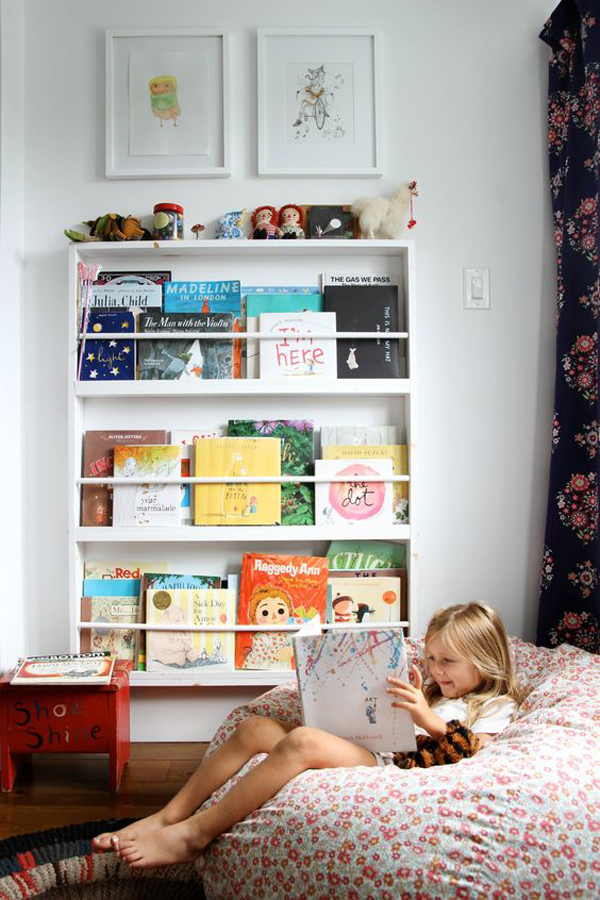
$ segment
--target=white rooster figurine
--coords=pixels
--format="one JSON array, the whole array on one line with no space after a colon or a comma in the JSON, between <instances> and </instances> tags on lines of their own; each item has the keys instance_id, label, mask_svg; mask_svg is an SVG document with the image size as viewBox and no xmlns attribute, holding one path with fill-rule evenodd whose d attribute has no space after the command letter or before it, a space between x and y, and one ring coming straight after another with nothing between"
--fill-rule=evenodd
<instances>
[{"instance_id":1,"label":"white rooster figurine","mask_svg":"<svg viewBox=\"0 0 600 900\"><path fill-rule=\"evenodd\" d=\"M418 194L416 181L412 181L397 189L390 199L380 197L370 198L364 197L357 200L352 207L353 214L358 218L362 236L368 239L373 239L377 236L386 239L398 239L405 225L410 229L417 223L412 215L412 201ZM407 224L406 221L408 210L411 214Z\"/></svg>"}]
</instances>

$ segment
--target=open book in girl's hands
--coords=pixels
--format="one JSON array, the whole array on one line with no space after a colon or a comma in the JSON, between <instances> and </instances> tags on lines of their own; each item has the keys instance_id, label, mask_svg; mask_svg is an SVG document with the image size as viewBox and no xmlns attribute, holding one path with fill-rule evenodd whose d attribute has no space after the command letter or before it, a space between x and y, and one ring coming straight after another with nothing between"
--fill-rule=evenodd
<instances>
[{"instance_id":1,"label":"open book in girl's hands","mask_svg":"<svg viewBox=\"0 0 600 900\"><path fill-rule=\"evenodd\" d=\"M397 751L410 751L416 749L414 724L409 713L392 707L390 695L386 692L388 676L409 681L407 661L402 628L390 626L347 630L333 630L323 634L307 634L305 628L293 638L296 668L304 725L321 729L349 740L370 750Z\"/></svg>"}]
</instances>

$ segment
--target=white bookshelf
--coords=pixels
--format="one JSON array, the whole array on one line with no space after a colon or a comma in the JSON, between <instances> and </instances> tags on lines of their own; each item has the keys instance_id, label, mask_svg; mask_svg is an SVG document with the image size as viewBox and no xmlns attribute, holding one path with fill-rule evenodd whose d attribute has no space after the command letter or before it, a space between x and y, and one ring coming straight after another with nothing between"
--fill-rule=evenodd
<instances>
[{"instance_id":1,"label":"white bookshelf","mask_svg":"<svg viewBox=\"0 0 600 900\"><path fill-rule=\"evenodd\" d=\"M412 621L416 584L416 540L415 515L419 516L415 477L418 464L415 451L416 408L415 385L415 288L414 245L413 241L319 240L290 241L204 240L173 242L87 243L70 246L69 298L69 572L70 644L73 652L79 648L81 590L84 561L169 562L173 571L204 571L222 575L239 565L242 553L252 549L262 552L324 554L331 540L390 540L404 543L407 548L408 592L408 630ZM99 264L104 271L171 270L173 280L241 280L243 287L272 284L319 285L322 271L397 275L406 310L408 377L400 379L335 380L317 383L311 378L285 381L237 380L188 382L128 381L110 383L77 382L77 263ZM83 433L91 429L180 428L208 428L225 424L229 418L304 418L314 420L316 437L322 424L401 425L401 442L409 445L410 524L371 528L355 527L346 529L318 526L89 527L80 526L80 503ZM132 686L228 688L267 687L291 680L292 674L265 672L196 672L192 674L132 673Z\"/></svg>"}]
</instances>

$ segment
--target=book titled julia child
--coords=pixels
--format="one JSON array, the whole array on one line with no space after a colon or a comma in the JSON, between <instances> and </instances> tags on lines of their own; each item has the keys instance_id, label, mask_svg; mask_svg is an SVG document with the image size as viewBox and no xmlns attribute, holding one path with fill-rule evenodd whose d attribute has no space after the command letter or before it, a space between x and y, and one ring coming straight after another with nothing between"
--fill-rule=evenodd
<instances>
[{"instance_id":1,"label":"book titled julia child","mask_svg":"<svg viewBox=\"0 0 600 900\"><path fill-rule=\"evenodd\" d=\"M277 626L308 622L318 614L323 622L327 614L327 592L328 563L325 558L275 554L245 553L243 557L238 608L237 623L241 625L262 625ZM294 670L291 631L278 632L274 631L237 632L236 637L236 669L270 669L282 671Z\"/></svg>"},{"instance_id":2,"label":"book titled julia child","mask_svg":"<svg viewBox=\"0 0 600 900\"><path fill-rule=\"evenodd\" d=\"M114 492L113 526L176 526L180 524L180 483L149 483L138 484L116 484ZM180 477L181 459L179 446L167 445L149 445L147 446L116 446L114 452L114 467L115 477L138 479L168 479Z\"/></svg>"},{"instance_id":3,"label":"book titled julia child","mask_svg":"<svg viewBox=\"0 0 600 900\"><path fill-rule=\"evenodd\" d=\"M268 525L279 524L281 519L281 485L246 482L227 482L225 477L270 476L281 476L281 441L277 438L226 437L222 438L208 438L196 444L195 467L196 477L223 477L223 482L200 484L195 485L194 500L194 521L196 525Z\"/></svg>"}]
</instances>

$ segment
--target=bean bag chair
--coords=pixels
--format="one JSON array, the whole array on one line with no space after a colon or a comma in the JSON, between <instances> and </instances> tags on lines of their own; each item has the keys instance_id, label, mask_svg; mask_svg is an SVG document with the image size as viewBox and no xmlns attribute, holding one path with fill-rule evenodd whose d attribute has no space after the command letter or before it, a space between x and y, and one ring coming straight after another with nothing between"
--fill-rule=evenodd
<instances>
[{"instance_id":1,"label":"bean bag chair","mask_svg":"<svg viewBox=\"0 0 600 900\"><path fill-rule=\"evenodd\" d=\"M471 900L553 900L598 897L599 872L597 771L600 694L598 690L598 657L567 645L549 651L512 638L511 646L520 682L530 690L515 722L472 758L452 765L427 769L400 770L394 767L310 770L298 776L266 804L212 843L197 864L208 900L306 900L396 900L448 898ZM296 685L280 686L232 712L214 737L207 754L222 744L239 722L249 715L270 715L289 722L301 723ZM260 753L204 804L210 806L246 771L265 757ZM409 654L421 665L422 642L407 640Z\"/></svg>"}]
</instances>

